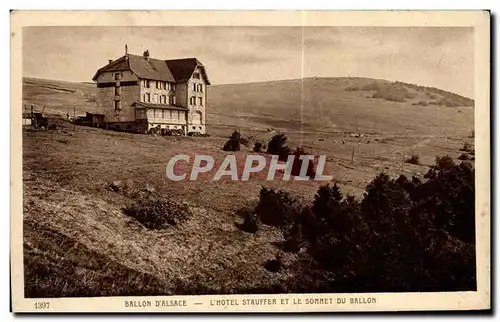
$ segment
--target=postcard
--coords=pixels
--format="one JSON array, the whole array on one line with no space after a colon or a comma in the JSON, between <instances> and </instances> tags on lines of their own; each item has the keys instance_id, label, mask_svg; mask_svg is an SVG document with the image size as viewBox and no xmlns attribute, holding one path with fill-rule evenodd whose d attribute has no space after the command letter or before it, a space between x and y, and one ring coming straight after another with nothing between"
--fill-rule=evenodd
<instances>
[{"instance_id":1,"label":"postcard","mask_svg":"<svg viewBox=\"0 0 500 322\"><path fill-rule=\"evenodd\" d=\"M294 312L490 310L490 12L482 11L297 11L11 11L11 288L13 312Z\"/></svg>"}]
</instances>

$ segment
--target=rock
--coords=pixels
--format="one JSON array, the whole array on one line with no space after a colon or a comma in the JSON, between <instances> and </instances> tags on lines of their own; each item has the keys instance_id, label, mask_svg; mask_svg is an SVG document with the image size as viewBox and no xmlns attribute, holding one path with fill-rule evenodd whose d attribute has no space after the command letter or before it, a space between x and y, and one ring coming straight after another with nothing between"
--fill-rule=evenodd
<instances>
[{"instance_id":1,"label":"rock","mask_svg":"<svg viewBox=\"0 0 500 322\"><path fill-rule=\"evenodd\" d=\"M155 191L155 187L152 185L148 183L146 183L146 187L145 190L150 193L153 193Z\"/></svg>"},{"instance_id":2,"label":"rock","mask_svg":"<svg viewBox=\"0 0 500 322\"><path fill-rule=\"evenodd\" d=\"M115 192L118 192L122 190L124 186L123 187L123 182L119 180L115 180L117 181L113 181L109 186L109 189Z\"/></svg>"}]
</instances>

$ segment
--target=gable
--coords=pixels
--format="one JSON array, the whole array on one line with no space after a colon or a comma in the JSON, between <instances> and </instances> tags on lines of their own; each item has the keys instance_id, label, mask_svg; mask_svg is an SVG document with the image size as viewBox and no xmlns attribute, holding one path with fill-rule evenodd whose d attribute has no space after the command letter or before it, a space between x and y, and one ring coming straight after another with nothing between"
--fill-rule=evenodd
<instances>
[{"instance_id":1,"label":"gable","mask_svg":"<svg viewBox=\"0 0 500 322\"><path fill-rule=\"evenodd\" d=\"M187 82L192 76L196 68L200 68L203 70L202 74L207 85L211 85L206 75L205 69L202 63L195 58L188 58L184 59L167 60L166 62L176 82Z\"/></svg>"}]
</instances>

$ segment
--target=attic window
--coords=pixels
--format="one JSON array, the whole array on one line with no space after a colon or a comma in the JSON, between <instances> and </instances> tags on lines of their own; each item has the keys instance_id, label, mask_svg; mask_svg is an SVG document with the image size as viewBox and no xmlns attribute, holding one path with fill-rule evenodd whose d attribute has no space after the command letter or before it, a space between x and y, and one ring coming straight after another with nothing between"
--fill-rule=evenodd
<instances>
[{"instance_id":1,"label":"attic window","mask_svg":"<svg viewBox=\"0 0 500 322\"><path fill-rule=\"evenodd\" d=\"M197 72L193 74L193 78L198 79L200 79L200 74Z\"/></svg>"},{"instance_id":2,"label":"attic window","mask_svg":"<svg viewBox=\"0 0 500 322\"><path fill-rule=\"evenodd\" d=\"M121 78L121 74L119 73L115 73L114 76L115 81L116 80L120 80Z\"/></svg>"}]
</instances>

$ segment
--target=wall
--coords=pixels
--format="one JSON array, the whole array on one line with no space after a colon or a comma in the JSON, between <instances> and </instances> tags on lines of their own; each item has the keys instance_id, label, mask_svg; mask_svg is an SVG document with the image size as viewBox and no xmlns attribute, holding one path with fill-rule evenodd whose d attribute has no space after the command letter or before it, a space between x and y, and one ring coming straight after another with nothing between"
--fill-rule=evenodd
<instances>
[{"instance_id":1,"label":"wall","mask_svg":"<svg viewBox=\"0 0 500 322\"><path fill-rule=\"evenodd\" d=\"M121 92L119 96L115 96L115 87L117 83L114 79L114 72L102 73L97 80L98 91L97 100L99 106L103 114L105 114L105 122L131 122L135 121L135 107L131 105L140 98L140 87L137 83L138 79L135 75L127 71L122 71L122 78L119 83ZM121 105L121 110L115 110L114 101L119 98Z\"/></svg>"},{"instance_id":2,"label":"wall","mask_svg":"<svg viewBox=\"0 0 500 322\"><path fill-rule=\"evenodd\" d=\"M116 82L114 78L114 74L118 72L104 72L99 75L99 76L96 81L99 83ZM137 78L135 74L134 74L129 70L122 70L124 71L120 71L121 75L121 81L137 81Z\"/></svg>"},{"instance_id":3,"label":"wall","mask_svg":"<svg viewBox=\"0 0 500 322\"><path fill-rule=\"evenodd\" d=\"M177 83L176 86L176 97L177 105L183 107L188 107L187 94L187 84L185 83Z\"/></svg>"},{"instance_id":4,"label":"wall","mask_svg":"<svg viewBox=\"0 0 500 322\"><path fill-rule=\"evenodd\" d=\"M143 97L144 93L149 93L151 97L151 99L150 103L156 104L160 104L160 103L159 98L160 100L161 95L165 95L167 98L167 102L162 102L161 104L170 104L168 101L168 96L171 95L175 96L175 87L174 90L163 89L158 89L156 86L156 81L154 80L150 80L150 87L148 88L144 86L144 81L145 80L141 79L140 84L140 97L142 102L144 102ZM158 100L154 100L156 96ZM177 103L177 97L176 99L176 105ZM175 84L171 84L171 86L174 85ZM156 94L157 96L154 95Z\"/></svg>"},{"instance_id":5,"label":"wall","mask_svg":"<svg viewBox=\"0 0 500 322\"><path fill-rule=\"evenodd\" d=\"M187 101L189 110L188 117L188 132L196 131L197 132L205 133L206 129L205 127L206 121L206 105L207 101L206 97L207 89L207 85L202 75L201 67L197 67L193 74L197 72L200 76L199 79L191 77L187 84ZM193 86L194 84L198 89L198 85L202 85L202 92L194 89ZM201 124L196 122L199 113L201 113ZM196 104L192 104L190 97L195 97ZM203 106L199 104L199 98L203 98L202 99Z\"/></svg>"}]
</instances>

